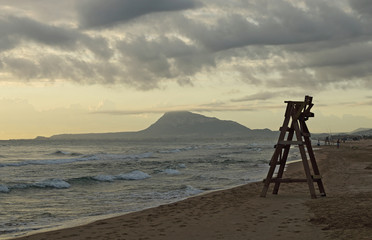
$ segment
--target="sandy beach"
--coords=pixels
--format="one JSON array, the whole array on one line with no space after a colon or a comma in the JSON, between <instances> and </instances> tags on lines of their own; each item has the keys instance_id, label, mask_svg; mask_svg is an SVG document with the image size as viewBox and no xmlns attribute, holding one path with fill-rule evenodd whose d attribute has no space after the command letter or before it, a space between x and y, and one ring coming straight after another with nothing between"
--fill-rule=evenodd
<instances>
[{"instance_id":1,"label":"sandy beach","mask_svg":"<svg viewBox=\"0 0 372 240\"><path fill-rule=\"evenodd\" d=\"M175 203L128 214L121 216L97 221L86 225L35 234L17 239L41 240L58 239L155 239L169 240L198 239L282 239L344 239L372 239L372 139L363 141L342 143L339 149L334 146L322 146L316 152L316 158L322 175L327 197L310 198L308 187L306 183L283 183L278 195L271 195L272 183L266 198L261 198L260 193L263 186L262 182L253 183L226 190L208 193L194 197ZM303 178L304 174L302 163L289 164L285 177L295 177Z\"/></svg>"}]
</instances>

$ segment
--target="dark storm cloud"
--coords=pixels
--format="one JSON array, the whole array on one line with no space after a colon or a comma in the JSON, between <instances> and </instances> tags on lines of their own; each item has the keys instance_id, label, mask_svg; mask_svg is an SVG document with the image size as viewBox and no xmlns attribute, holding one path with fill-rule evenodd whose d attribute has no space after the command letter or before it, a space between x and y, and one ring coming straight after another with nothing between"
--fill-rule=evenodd
<instances>
[{"instance_id":1,"label":"dark storm cloud","mask_svg":"<svg viewBox=\"0 0 372 240\"><path fill-rule=\"evenodd\" d=\"M77 39L80 34L77 32L70 29L66 29L45 24L36 21L29 18L11 16L7 16L0 18L0 25L2 36L6 36L7 38L11 38L11 37L15 40L21 40L18 38L24 38L48 45L55 46L65 47L70 48L75 44Z\"/></svg>"},{"instance_id":2,"label":"dark storm cloud","mask_svg":"<svg viewBox=\"0 0 372 240\"><path fill-rule=\"evenodd\" d=\"M0 16L0 50L16 50L25 44L34 43L36 47L41 46L44 52L37 54L32 57L20 56L20 54L6 54L2 56L3 70L8 71L18 78L28 80L42 78L53 80L57 78L64 78L80 82L85 82L84 79L89 78L95 79L92 82L98 81L94 73L99 73L97 78L105 82L110 81L111 75L106 77L105 70L100 69L103 64L92 64L80 59L75 56L77 52L87 50L91 52L99 60L107 60L112 56L113 52L109 47L106 39L101 37L92 37L80 32L75 29L64 27L45 24L30 18L24 17L8 16ZM49 52L52 49L62 51L61 55ZM31 52L31 48L27 49Z\"/></svg>"},{"instance_id":3,"label":"dark storm cloud","mask_svg":"<svg viewBox=\"0 0 372 240\"><path fill-rule=\"evenodd\" d=\"M139 88L146 89L156 87L156 82L152 82L155 78L164 78L169 79L174 78L178 79L180 84L185 84L190 85L191 83L187 78L187 76L191 76L197 73L202 69L208 67L215 67L215 60L202 49L192 44L188 44L179 38L161 36L155 39L147 39L141 36L133 38L129 41L121 41L117 43L117 48L122 56L121 61L126 67L128 78L132 78L132 82L137 82Z\"/></svg>"},{"instance_id":4,"label":"dark storm cloud","mask_svg":"<svg viewBox=\"0 0 372 240\"><path fill-rule=\"evenodd\" d=\"M7 16L0 17L0 49L4 50L14 48L22 41L32 41L37 43L60 48L69 51L76 51L79 44L84 46L99 56L104 57L109 57L112 53L108 47L105 39L98 37L93 38L80 32L75 29L50 25L25 17Z\"/></svg>"},{"instance_id":5,"label":"dark storm cloud","mask_svg":"<svg viewBox=\"0 0 372 240\"><path fill-rule=\"evenodd\" d=\"M82 1L78 1L78 10L80 17L80 23L83 28L90 28L108 26L121 22L125 22L138 17L155 12L174 11L183 10L193 8L198 4L193 0L150 0L152 1L144 0L104 0L106 1L98 0L84 0Z\"/></svg>"},{"instance_id":6,"label":"dark storm cloud","mask_svg":"<svg viewBox=\"0 0 372 240\"><path fill-rule=\"evenodd\" d=\"M372 17L372 2L369 0L349 0L351 7L361 14L365 16L367 16Z\"/></svg>"},{"instance_id":7,"label":"dark storm cloud","mask_svg":"<svg viewBox=\"0 0 372 240\"><path fill-rule=\"evenodd\" d=\"M196 39L206 47L216 51L255 45L287 45L323 41L328 41L351 38L363 34L363 29L357 18L350 16L341 9L333 7L325 2L317 1L317 5L310 3L307 10L300 9L285 1L270 1L270 7L262 9L258 7L256 11L251 12L251 21L247 17L250 15L238 13L229 13L218 18L216 22L210 25L200 24L189 19L189 23L185 24L185 20L179 24L187 26L185 32L192 38Z\"/></svg>"},{"instance_id":8,"label":"dark storm cloud","mask_svg":"<svg viewBox=\"0 0 372 240\"><path fill-rule=\"evenodd\" d=\"M107 84L121 83L139 89L152 89L173 80L181 85L191 85L201 76L207 79L212 74L222 71L234 73L230 76L250 85L277 88L279 93L283 87L317 90L325 90L329 87L364 87L371 88L372 33L371 2L366 0L338 1L314 0L309 1L255 0L250 1L194 0L110 0L106 1L92 0L76 0L77 8L60 10L74 12L70 14L60 14L62 23L55 19L51 22L43 21L40 14L38 19L25 14L15 17L14 11L6 14L6 7L0 15L0 60L3 72L7 72L19 78L31 80L39 78L54 79L60 78L84 84L98 83ZM267 97L271 94L263 93L234 101L247 101ZM67 16L77 16L67 23ZM53 14L49 13L45 19L52 19ZM67 4L58 6L72 6L73 0ZM52 4L47 8L52 11ZM28 54L23 54L25 48Z\"/></svg>"}]
</instances>

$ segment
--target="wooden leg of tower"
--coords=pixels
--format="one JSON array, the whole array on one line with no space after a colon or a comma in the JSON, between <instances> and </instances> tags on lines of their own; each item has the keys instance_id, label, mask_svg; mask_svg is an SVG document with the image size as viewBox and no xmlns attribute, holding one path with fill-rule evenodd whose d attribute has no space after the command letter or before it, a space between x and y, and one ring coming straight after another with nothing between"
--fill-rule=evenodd
<instances>
[{"instance_id":1,"label":"wooden leg of tower","mask_svg":"<svg viewBox=\"0 0 372 240\"><path fill-rule=\"evenodd\" d=\"M312 167L314 174L317 178L320 178L317 181L318 188L320 192L321 196L326 196L325 190L323 184L321 177L321 176L316 160L314 152L312 148L312 146L310 138L310 133L308 129L307 125L305 121L301 121L301 123L303 130L306 134L305 138L304 136L305 142L312 166Z\"/></svg>"},{"instance_id":2,"label":"wooden leg of tower","mask_svg":"<svg viewBox=\"0 0 372 240\"><path fill-rule=\"evenodd\" d=\"M310 159L310 163L311 161L313 171L316 176L320 177L319 181L318 179L317 182L317 183L321 196L326 196L325 190L323 184L321 177L321 175L316 161L314 153L312 148L310 139L307 137L306 139L305 137L305 142L308 152Z\"/></svg>"},{"instance_id":3,"label":"wooden leg of tower","mask_svg":"<svg viewBox=\"0 0 372 240\"><path fill-rule=\"evenodd\" d=\"M273 174L275 170L275 166L270 166L270 168L266 178L264 182L264 186L263 188L260 196L262 197L266 197L266 194L268 190L272 177Z\"/></svg>"},{"instance_id":4,"label":"wooden leg of tower","mask_svg":"<svg viewBox=\"0 0 372 240\"><path fill-rule=\"evenodd\" d=\"M280 179L282 178L284 171L288 154L290 146L291 145L286 145L288 146L285 146L283 155L281 159L280 160L280 164L279 169L277 174L277 178ZM280 181L276 182L273 190L273 194L277 194L279 190L280 185Z\"/></svg>"},{"instance_id":5,"label":"wooden leg of tower","mask_svg":"<svg viewBox=\"0 0 372 240\"><path fill-rule=\"evenodd\" d=\"M284 171L288 155L290 149L290 145L286 145L284 148L284 152L282 157L280 160L280 165L277 176L278 180L280 178L282 178ZM293 125L291 125L291 129L288 134L287 141L291 141L293 137L294 132L293 129ZM273 190L273 194L277 194L279 190L280 186L280 181L276 182Z\"/></svg>"},{"instance_id":6,"label":"wooden leg of tower","mask_svg":"<svg viewBox=\"0 0 372 240\"><path fill-rule=\"evenodd\" d=\"M281 151L281 147L277 145L274 153L270 162L270 167L266 178L264 182L264 186L263 188L260 196L262 197L266 197L266 194L267 192L275 170L277 164L276 164Z\"/></svg>"},{"instance_id":7,"label":"wooden leg of tower","mask_svg":"<svg viewBox=\"0 0 372 240\"><path fill-rule=\"evenodd\" d=\"M286 109L285 116L282 127L280 129L280 133L278 141L278 144L276 145L275 151L271 159L270 163L270 167L266 178L264 182L264 186L261 193L260 197L266 197L267 192L273 176L278 160L279 157L282 151L283 146L279 144L280 141L284 140L289 122L290 120L290 115L292 111L290 104L288 104Z\"/></svg>"},{"instance_id":8,"label":"wooden leg of tower","mask_svg":"<svg viewBox=\"0 0 372 240\"><path fill-rule=\"evenodd\" d=\"M314 186L312 177L310 172L310 168L307 160L305 150L303 146L304 145L300 146L300 151L302 156L302 160L304 168L306 175L307 181L309 188L311 196L311 198L316 198L316 195Z\"/></svg>"},{"instance_id":9,"label":"wooden leg of tower","mask_svg":"<svg viewBox=\"0 0 372 240\"><path fill-rule=\"evenodd\" d=\"M310 172L310 168L308 163L306 154L305 149L303 144L300 144L299 147L300 152L304 169L306 175L307 181L309 188L311 196L311 198L316 198L316 195L312 177ZM297 120L293 123L297 139L298 141L302 141L302 135Z\"/></svg>"}]
</instances>

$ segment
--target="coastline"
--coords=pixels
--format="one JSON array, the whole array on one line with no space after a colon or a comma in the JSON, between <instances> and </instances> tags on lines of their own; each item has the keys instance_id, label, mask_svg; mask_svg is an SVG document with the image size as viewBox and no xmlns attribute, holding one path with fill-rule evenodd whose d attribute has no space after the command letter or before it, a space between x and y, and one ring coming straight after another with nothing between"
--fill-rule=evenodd
<instances>
[{"instance_id":1,"label":"coastline","mask_svg":"<svg viewBox=\"0 0 372 240\"><path fill-rule=\"evenodd\" d=\"M282 184L278 196L270 193L271 185L266 198L259 197L263 184L259 182L250 183L229 189L205 193L173 203L96 221L84 225L33 234L14 239L154 239L266 239L273 237L280 239L292 239L301 234L301 239L332 239L336 237L341 240L346 233L347 239L368 239L372 232L372 226L368 225L370 217L366 208L371 207L371 189L372 181L368 182L368 173L372 172L368 168L372 163L365 155L372 154L372 140L346 143L339 150L334 146L322 146L320 150L316 150L316 157L325 185L327 197L310 200L308 186L303 183ZM351 216L364 216L365 225L362 220L356 225L348 222L349 218L341 216L335 217L332 211L339 212L338 207L343 206L345 211L354 211L352 205L345 208L341 201L357 202L363 205L364 214L358 212ZM301 162L289 163L284 177L294 177L304 175ZM360 177L362 173L366 175L365 179ZM339 164L341 155L343 163ZM347 173L347 177L341 179Z\"/></svg>"}]
</instances>

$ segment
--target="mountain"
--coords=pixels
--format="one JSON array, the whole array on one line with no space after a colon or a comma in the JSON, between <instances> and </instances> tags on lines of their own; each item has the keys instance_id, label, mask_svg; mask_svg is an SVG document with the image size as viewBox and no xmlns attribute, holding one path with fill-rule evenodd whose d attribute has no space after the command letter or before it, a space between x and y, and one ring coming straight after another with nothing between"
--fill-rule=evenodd
<instances>
[{"instance_id":1,"label":"mountain","mask_svg":"<svg viewBox=\"0 0 372 240\"><path fill-rule=\"evenodd\" d=\"M166 113L157 121L145 130L138 132L147 136L186 136L197 136L201 135L208 136L212 136L239 135L248 134L252 131L250 129L240 124L233 121L228 121L220 120L216 118L208 117L202 115L184 111L185 112L170 112Z\"/></svg>"},{"instance_id":2,"label":"mountain","mask_svg":"<svg viewBox=\"0 0 372 240\"><path fill-rule=\"evenodd\" d=\"M49 137L52 139L97 139L95 138L104 139L133 139L156 138L214 138L237 137L270 137L277 136L277 132L274 132L268 129L252 130L234 121L222 120L212 117L208 117L198 114L185 111L181 111L177 112L168 112L166 113L152 125L145 129L137 132L98 133L82 134L62 134Z\"/></svg>"},{"instance_id":3,"label":"mountain","mask_svg":"<svg viewBox=\"0 0 372 240\"><path fill-rule=\"evenodd\" d=\"M327 137L330 137L334 139L359 139L365 137L371 137L372 135L372 128L359 128L355 130L350 132L346 132L332 133L333 134L328 133L324 133L312 134L313 139L318 139L323 140Z\"/></svg>"},{"instance_id":4,"label":"mountain","mask_svg":"<svg viewBox=\"0 0 372 240\"><path fill-rule=\"evenodd\" d=\"M352 134L359 135L364 136L362 135L368 136L372 135L372 128L359 128L351 132Z\"/></svg>"}]
</instances>

